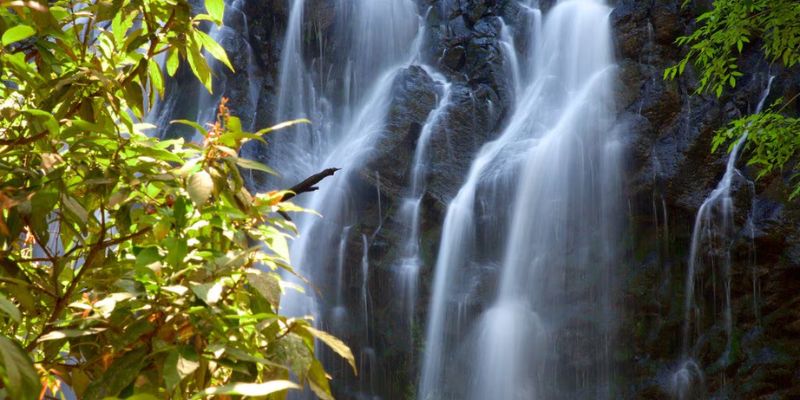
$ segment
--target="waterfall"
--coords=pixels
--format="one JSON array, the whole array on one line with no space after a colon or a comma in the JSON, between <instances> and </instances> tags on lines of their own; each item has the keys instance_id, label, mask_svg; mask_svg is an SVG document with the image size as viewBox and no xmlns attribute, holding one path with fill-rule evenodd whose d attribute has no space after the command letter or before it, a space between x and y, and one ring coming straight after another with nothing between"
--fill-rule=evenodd
<instances>
[{"instance_id":1,"label":"waterfall","mask_svg":"<svg viewBox=\"0 0 800 400\"><path fill-rule=\"evenodd\" d=\"M356 135L367 133L351 131L359 127L351 122L358 119L366 104L364 100L371 96L387 71L408 63L409 55L417 53L411 49L419 24L416 6L409 0L337 0L334 4L337 23L331 41L344 47L335 55L322 54L323 43L318 43L320 53L310 66L306 63L313 57L307 44L305 20L308 5L305 0L293 0L279 68L279 90L276 111L276 122L304 118L310 119L313 124L295 126L281 133L280 138L270 142L268 159L282 172L282 183L290 185L317 171L321 164ZM377 120L381 117L377 114L372 117ZM339 165L343 160L335 159Z\"/></svg>"},{"instance_id":2,"label":"waterfall","mask_svg":"<svg viewBox=\"0 0 800 400\"><path fill-rule=\"evenodd\" d=\"M294 138L284 144L283 138L298 132L286 134L271 147L273 160L290 159L306 160L300 170L294 172L297 178L329 166L336 166L343 170L336 175L337 185L323 184L320 190L306 199L305 205L325 216L305 216L298 221L301 235L292 246L293 263L304 276L323 276L329 260L336 257L325 253L339 248L332 241L342 237L343 229L354 221L352 182L368 158L373 145L383 132L384 121L390 100L392 85L399 71L411 63L418 53L419 39L419 17L413 4L407 0L363 0L337 3L337 18L345 16L357 18L344 26L349 30L336 33L344 39L355 37L360 38L356 51L349 49L344 57L348 66L363 66L374 59L387 66L368 82L355 84L350 74L339 80L348 85L367 89L348 91L353 95L337 114L347 117L340 121L331 121L333 113L324 114L314 111L313 103L321 93L313 85L313 75L304 68L301 28L305 4L303 0L295 0L292 8L280 75L281 87L278 106L278 117L284 119L311 117L314 125L300 133L312 136ZM283 312L294 315L318 315L313 295L289 292L282 304ZM385 39L386 35L394 38L389 43ZM315 140L317 133L326 137Z\"/></svg>"},{"instance_id":3,"label":"waterfall","mask_svg":"<svg viewBox=\"0 0 800 400\"><path fill-rule=\"evenodd\" d=\"M692 348L692 327L699 331L699 326L695 312L695 284L696 275L703 262L703 255L713 258L711 266L718 262L721 269L724 295L723 302L723 323L727 340L725 350L720 361L726 366L730 354L732 342L733 321L731 303L731 252L735 238L734 233L734 202L732 196L732 186L736 177L741 175L735 164L749 134L747 129L738 140L729 154L724 175L716 187L703 202L697 213L691 238L691 243L686 282L686 293L684 307L684 320L682 338L681 362L672 379L672 390L675 397L681 399L690 398L703 390L702 385L704 379L702 369L694 359ZM756 114L761 112L770 93L774 77L771 75L755 109ZM708 246L706 254L700 254L704 246Z\"/></svg>"},{"instance_id":4,"label":"waterfall","mask_svg":"<svg viewBox=\"0 0 800 400\"><path fill-rule=\"evenodd\" d=\"M614 104L612 90L615 77L609 19L611 9L603 1L567 0L557 3L544 18L543 27L531 27L536 55L521 77L529 77L516 97L516 108L501 136L481 149L460 191L448 206L436 268L418 399L483 399L526 400L544 398L610 398L611 355L614 326L612 266L618 259L621 146L614 133ZM499 227L483 224L487 213L506 215ZM480 276L493 276L497 287L488 287Z\"/></svg>"},{"instance_id":5,"label":"waterfall","mask_svg":"<svg viewBox=\"0 0 800 400\"><path fill-rule=\"evenodd\" d=\"M333 53L320 52L317 57L306 54L303 24L306 4L303 0L294 0L281 63L277 117L284 120L305 117L310 118L313 124L284 132L270 144L269 159L282 173L284 182L296 181L327 167L337 167L341 169L335 176L320 185L320 190L302 199L302 204L322 215L301 215L297 221L300 235L291 246L292 263L300 275L308 277L318 289L336 278L335 293L323 291L324 298L337 299L334 306L318 300L312 289L306 293L288 291L282 300L281 313L289 315L312 315L317 324L347 341L362 343L353 349L359 359L366 362L356 384L344 384L363 393L349 393L358 398L372 392L377 358L370 342L369 235L358 230L360 191L363 187L362 174L375 175L365 170L376 144L386 132L386 120L397 80L403 71L418 60L423 33L416 5L410 0L343 0L334 2L336 24L332 34L339 45ZM348 291L357 287L360 272L360 301L348 301ZM361 249L361 271L354 267L354 257L348 257L357 248ZM348 376L340 376L338 380L348 382ZM293 167L284 172L283 166Z\"/></svg>"}]
</instances>

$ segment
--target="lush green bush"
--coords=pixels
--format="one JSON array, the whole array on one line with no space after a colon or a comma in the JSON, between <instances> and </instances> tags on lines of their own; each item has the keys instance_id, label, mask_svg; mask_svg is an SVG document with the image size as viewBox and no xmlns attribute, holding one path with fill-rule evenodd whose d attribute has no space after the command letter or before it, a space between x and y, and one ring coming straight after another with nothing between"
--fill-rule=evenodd
<instances>
[{"instance_id":1,"label":"lush green bush","mask_svg":"<svg viewBox=\"0 0 800 400\"><path fill-rule=\"evenodd\" d=\"M187 0L46 0L37 1L5 1L0 8L0 232L0 397L29 400L58 394L60 385L67 384L81 399L128 398L197 398L240 394L282 399L288 390L308 386L321 398L331 398L327 375L314 353L315 339L327 344L356 367L350 350L336 338L312 328L308 320L282 316L277 312L282 292L288 285L280 279L279 270L291 272L287 242L296 227L280 214L301 210L286 201L288 191L251 194L244 186L240 169L270 170L264 165L237 156L241 144L270 132L244 133L238 120L222 102L216 124L206 128L192 124L205 138L201 145L179 140L160 141L146 134L148 126L139 122L159 95L163 95L165 77L155 57L163 53L166 72L172 76L184 61L210 91L211 74L203 50L230 67L225 51L199 28L202 20L220 24L224 10L223 0L206 0L206 13L194 15Z\"/></svg>"},{"instance_id":2,"label":"lush green bush","mask_svg":"<svg viewBox=\"0 0 800 400\"><path fill-rule=\"evenodd\" d=\"M697 93L712 92L719 98L727 88L734 88L742 74L739 64L742 51L751 43L759 43L764 56L772 63L782 63L787 69L800 65L800 0L714 0L712 9L697 17L697 27L694 32L677 40L677 44L688 46L687 54L678 64L665 70L664 78L672 79L684 73L686 66L690 63L695 66L699 76ZM749 163L762 167L760 176L785 168L800 152L800 119L785 115L786 106L795 101L796 97L781 104L775 104L764 112L733 121L729 127L718 132L714 141L714 150L723 143L735 143L745 132L749 132L747 148L753 151ZM795 186L793 197L800 194L800 182Z\"/></svg>"}]
</instances>

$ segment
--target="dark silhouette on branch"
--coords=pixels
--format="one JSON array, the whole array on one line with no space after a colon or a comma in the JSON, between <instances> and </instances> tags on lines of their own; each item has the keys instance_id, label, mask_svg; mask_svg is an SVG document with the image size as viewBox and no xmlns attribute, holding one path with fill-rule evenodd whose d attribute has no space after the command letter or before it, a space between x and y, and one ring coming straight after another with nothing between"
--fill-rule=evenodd
<instances>
[{"instance_id":1,"label":"dark silhouette on branch","mask_svg":"<svg viewBox=\"0 0 800 400\"><path fill-rule=\"evenodd\" d=\"M300 194L316 191L320 189L316 185L324 179L335 174L340 168L329 168L307 178L306 179L290 188L286 194L282 197L281 201L287 201L295 197ZM278 211L279 214L287 220L291 221L290 215L283 211Z\"/></svg>"}]
</instances>

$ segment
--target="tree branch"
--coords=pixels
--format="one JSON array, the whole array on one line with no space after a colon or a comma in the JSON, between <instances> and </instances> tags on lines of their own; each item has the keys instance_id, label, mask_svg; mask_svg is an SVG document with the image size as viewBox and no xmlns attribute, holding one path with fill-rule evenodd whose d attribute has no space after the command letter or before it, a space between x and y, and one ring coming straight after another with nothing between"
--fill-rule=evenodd
<instances>
[{"instance_id":1,"label":"tree branch","mask_svg":"<svg viewBox=\"0 0 800 400\"><path fill-rule=\"evenodd\" d=\"M286 194L281 199L282 202L287 201L302 193L317 191L319 188L315 185L327 177L332 176L341 169L338 168L329 168L311 176L290 188ZM292 221L291 217L286 212L279 210L278 214L288 221Z\"/></svg>"},{"instance_id":2,"label":"tree branch","mask_svg":"<svg viewBox=\"0 0 800 400\"><path fill-rule=\"evenodd\" d=\"M287 190L291 193L286 193L280 201L287 201L302 193L317 191L319 188L315 186L324 179L335 174L340 168L328 168L319 173L313 175Z\"/></svg>"},{"instance_id":3,"label":"tree branch","mask_svg":"<svg viewBox=\"0 0 800 400\"><path fill-rule=\"evenodd\" d=\"M14 146L25 145L36 141L46 136L48 132L44 131L39 133L32 136L27 137L23 137L12 139L0 139L0 145L10 145Z\"/></svg>"}]
</instances>

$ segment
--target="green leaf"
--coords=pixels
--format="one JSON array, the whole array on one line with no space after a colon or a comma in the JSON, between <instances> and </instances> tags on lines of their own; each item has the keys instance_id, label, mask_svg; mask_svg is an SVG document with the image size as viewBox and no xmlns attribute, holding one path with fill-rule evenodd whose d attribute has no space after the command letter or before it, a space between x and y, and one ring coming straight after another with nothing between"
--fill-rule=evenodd
<instances>
[{"instance_id":1,"label":"green leaf","mask_svg":"<svg viewBox=\"0 0 800 400\"><path fill-rule=\"evenodd\" d=\"M241 121L238 117L232 116L231 115L228 119L226 129L234 133L243 133L242 124L241 126Z\"/></svg>"},{"instance_id":2,"label":"green leaf","mask_svg":"<svg viewBox=\"0 0 800 400\"><path fill-rule=\"evenodd\" d=\"M195 173L189 177L187 190L192 201L199 207L205 205L212 193L214 186L214 181L210 174L206 170L202 170L196 173Z\"/></svg>"},{"instance_id":3,"label":"green leaf","mask_svg":"<svg viewBox=\"0 0 800 400\"><path fill-rule=\"evenodd\" d=\"M175 224L177 229L183 229L186 224L186 219L187 205L188 205L184 196L181 196L177 198L173 207L173 213L175 220Z\"/></svg>"},{"instance_id":4,"label":"green leaf","mask_svg":"<svg viewBox=\"0 0 800 400\"><path fill-rule=\"evenodd\" d=\"M154 59L150 59L148 62L148 74L150 78L151 83L158 93L160 97L164 97L164 83L162 73L160 67Z\"/></svg>"},{"instance_id":5,"label":"green leaf","mask_svg":"<svg viewBox=\"0 0 800 400\"><path fill-rule=\"evenodd\" d=\"M129 397L126 397L125 400L163 400L160 398L152 394L146 393L140 393Z\"/></svg>"},{"instance_id":6,"label":"green leaf","mask_svg":"<svg viewBox=\"0 0 800 400\"><path fill-rule=\"evenodd\" d=\"M269 248L279 257L284 260L288 262L290 261L290 254L288 242L286 235L280 232L274 227L268 227L264 229L267 233L267 235Z\"/></svg>"},{"instance_id":7,"label":"green leaf","mask_svg":"<svg viewBox=\"0 0 800 400\"><path fill-rule=\"evenodd\" d=\"M249 282L263 298L269 302L276 311L278 309L282 293L279 278L275 275L259 270L250 270L247 276Z\"/></svg>"},{"instance_id":8,"label":"green leaf","mask_svg":"<svg viewBox=\"0 0 800 400\"><path fill-rule=\"evenodd\" d=\"M112 29L112 34L117 47L121 49L125 42L126 34L133 26L134 15L132 16L126 17L125 13L120 11L121 1L117 1L116 7L116 14L113 19L111 27Z\"/></svg>"},{"instance_id":9,"label":"green leaf","mask_svg":"<svg viewBox=\"0 0 800 400\"><path fill-rule=\"evenodd\" d=\"M211 37L207 34L201 31L195 31L196 37L202 45L213 57L221 62L226 66L232 71L234 71L234 69L230 62L226 52L224 48L220 45Z\"/></svg>"},{"instance_id":10,"label":"green leaf","mask_svg":"<svg viewBox=\"0 0 800 400\"><path fill-rule=\"evenodd\" d=\"M297 119L283 122L278 124L271 127L265 128L256 132L256 135L262 135L266 134L298 124L309 124L312 122L307 119Z\"/></svg>"},{"instance_id":11,"label":"green leaf","mask_svg":"<svg viewBox=\"0 0 800 400\"><path fill-rule=\"evenodd\" d=\"M268 173L273 175L277 175L275 171L263 164L259 162L239 157L228 157L234 160L237 165L243 168L248 169L256 170Z\"/></svg>"},{"instance_id":12,"label":"green leaf","mask_svg":"<svg viewBox=\"0 0 800 400\"><path fill-rule=\"evenodd\" d=\"M229 127L230 131L223 134L219 136L219 140L224 144L228 146L236 146L236 141L241 141L242 144L250 140L256 140L261 142L265 144L267 143L261 136L250 133L239 131L235 131ZM231 117L232 121L236 117Z\"/></svg>"},{"instance_id":13,"label":"green leaf","mask_svg":"<svg viewBox=\"0 0 800 400\"><path fill-rule=\"evenodd\" d=\"M213 90L211 80L211 73L207 63L200 51L198 44L192 41L189 44L187 48L188 54L187 60L193 73L201 82L208 91L209 93L213 93Z\"/></svg>"},{"instance_id":14,"label":"green leaf","mask_svg":"<svg viewBox=\"0 0 800 400\"><path fill-rule=\"evenodd\" d=\"M14 341L1 334L0 335L0 368L0 373L4 373L0 377L12 399L37 399L39 395L41 384L33 365L30 359L23 349Z\"/></svg>"},{"instance_id":15,"label":"green leaf","mask_svg":"<svg viewBox=\"0 0 800 400\"><path fill-rule=\"evenodd\" d=\"M357 376L357 370L354 356L351 350L344 342L327 332L321 331L309 326L302 327L315 337L324 343L348 362Z\"/></svg>"},{"instance_id":16,"label":"green leaf","mask_svg":"<svg viewBox=\"0 0 800 400\"><path fill-rule=\"evenodd\" d=\"M310 349L308 344L304 338L293 332L288 333L290 334L285 334L275 345L275 359L289 367L290 371L297 376L302 377L306 376L314 358L313 349ZM296 327L303 328L299 324L295 324ZM311 333L303 332L309 335ZM313 340L310 342L313 344Z\"/></svg>"},{"instance_id":17,"label":"green leaf","mask_svg":"<svg viewBox=\"0 0 800 400\"><path fill-rule=\"evenodd\" d=\"M50 332L40 337L38 340L40 342L63 339L66 338L72 338L76 337L87 336L101 332L105 330L101 328L93 328L95 329L81 330L58 330Z\"/></svg>"},{"instance_id":18,"label":"green leaf","mask_svg":"<svg viewBox=\"0 0 800 400\"><path fill-rule=\"evenodd\" d=\"M53 115L49 112L37 109L28 109L23 112L33 117L38 122L43 124L45 129L47 129L50 134L54 135L58 134L59 129L59 125ZM40 120L44 120L43 122Z\"/></svg>"},{"instance_id":19,"label":"green leaf","mask_svg":"<svg viewBox=\"0 0 800 400\"><path fill-rule=\"evenodd\" d=\"M330 390L329 379L322 365L318 360L314 360L309 370L307 378L310 387L320 400L334 400Z\"/></svg>"},{"instance_id":20,"label":"green leaf","mask_svg":"<svg viewBox=\"0 0 800 400\"><path fill-rule=\"evenodd\" d=\"M62 194L62 203L65 208L68 211L77 218L79 222L85 225L88 221L89 215L88 211L74 198L66 194Z\"/></svg>"},{"instance_id":21,"label":"green leaf","mask_svg":"<svg viewBox=\"0 0 800 400\"><path fill-rule=\"evenodd\" d=\"M225 354L232 359L242 361L258 363L263 364L270 367L279 369L288 370L285 366L279 364L262 357L255 356L248 353L242 350L236 348L230 347L225 347L224 350Z\"/></svg>"},{"instance_id":22,"label":"green leaf","mask_svg":"<svg viewBox=\"0 0 800 400\"><path fill-rule=\"evenodd\" d=\"M198 298L209 305L213 305L217 303L221 298L222 292L224 288L222 282L218 281L217 282L201 284L194 284L190 285L191 289Z\"/></svg>"},{"instance_id":23,"label":"green leaf","mask_svg":"<svg viewBox=\"0 0 800 400\"><path fill-rule=\"evenodd\" d=\"M180 120L173 120L169 122L172 124L180 124L187 125L195 129L200 132L203 136L207 136L208 135L208 131L200 125L197 123L193 121L182 119L178 119Z\"/></svg>"},{"instance_id":24,"label":"green leaf","mask_svg":"<svg viewBox=\"0 0 800 400\"><path fill-rule=\"evenodd\" d=\"M135 265L139 267L146 267L154 263L160 262L164 258L159 251L159 248L155 246L150 246L140 250L136 257L135 261Z\"/></svg>"},{"instance_id":25,"label":"green leaf","mask_svg":"<svg viewBox=\"0 0 800 400\"><path fill-rule=\"evenodd\" d=\"M218 23L222 22L224 15L225 4L223 0L205 0L205 6L208 13L211 17L215 19Z\"/></svg>"},{"instance_id":26,"label":"green leaf","mask_svg":"<svg viewBox=\"0 0 800 400\"><path fill-rule=\"evenodd\" d=\"M300 386L290 381L282 380L274 380L264 383L234 383L218 387L214 387L208 388L191 398L194 399L200 399L208 396L221 395L265 396L275 393L292 389L301 389Z\"/></svg>"},{"instance_id":27,"label":"green leaf","mask_svg":"<svg viewBox=\"0 0 800 400\"><path fill-rule=\"evenodd\" d=\"M145 362L145 358L147 354L147 349L140 348L126 353L121 357L117 358L99 379L96 379L88 386L83 398L85 400L99 400L112 396L117 396L136 379Z\"/></svg>"},{"instance_id":28,"label":"green leaf","mask_svg":"<svg viewBox=\"0 0 800 400\"><path fill-rule=\"evenodd\" d=\"M189 250L186 240L182 238L166 238L163 242L163 244L166 248L168 250L166 260L170 265L177 267L181 265L185 256L188 254Z\"/></svg>"},{"instance_id":29,"label":"green leaf","mask_svg":"<svg viewBox=\"0 0 800 400\"><path fill-rule=\"evenodd\" d=\"M168 51L166 62L166 66L167 72L170 77L174 76L179 66L179 51L173 48Z\"/></svg>"},{"instance_id":30,"label":"green leaf","mask_svg":"<svg viewBox=\"0 0 800 400\"><path fill-rule=\"evenodd\" d=\"M32 36L36 33L35 29L27 25L18 25L9 29L3 33L2 38L2 42L3 46L8 46L8 45L28 38Z\"/></svg>"},{"instance_id":31,"label":"green leaf","mask_svg":"<svg viewBox=\"0 0 800 400\"><path fill-rule=\"evenodd\" d=\"M156 160L180 163L184 161L181 157L169 151L153 147L145 146L138 146L136 150L139 156L150 157L156 159ZM161 177L166 177L169 175L166 174ZM166 180L172 180L171 178Z\"/></svg>"},{"instance_id":32,"label":"green leaf","mask_svg":"<svg viewBox=\"0 0 800 400\"><path fill-rule=\"evenodd\" d=\"M170 393L182 380L196 371L200 365L198 356L190 347L184 347L179 350L174 349L169 352L164 362L164 380Z\"/></svg>"},{"instance_id":33,"label":"green leaf","mask_svg":"<svg viewBox=\"0 0 800 400\"><path fill-rule=\"evenodd\" d=\"M21 314L19 310L14 303L7 299L4 295L0 293L0 310L9 316L13 320L18 323L20 322L21 318Z\"/></svg>"}]
</instances>

